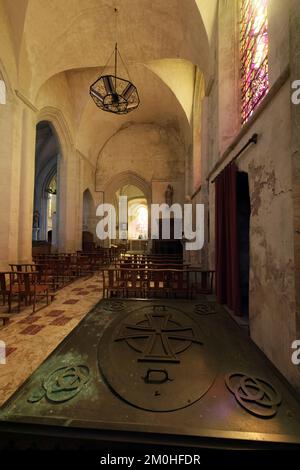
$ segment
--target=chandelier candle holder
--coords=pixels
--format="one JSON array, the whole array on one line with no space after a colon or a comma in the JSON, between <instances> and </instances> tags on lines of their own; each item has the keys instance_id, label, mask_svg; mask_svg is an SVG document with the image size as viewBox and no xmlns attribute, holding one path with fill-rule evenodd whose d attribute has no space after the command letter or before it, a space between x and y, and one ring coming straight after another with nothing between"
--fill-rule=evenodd
<instances>
[{"instance_id":1,"label":"chandelier candle holder","mask_svg":"<svg viewBox=\"0 0 300 470\"><path fill-rule=\"evenodd\" d=\"M101 75L90 87L90 95L97 106L104 111L116 114L126 114L136 109L140 102L137 89L131 81L117 76L118 66L118 56L120 57L129 78L129 74L118 49L117 43L116 42L114 52L115 61L114 68L114 75ZM105 65L104 72L106 67Z\"/></svg>"}]
</instances>

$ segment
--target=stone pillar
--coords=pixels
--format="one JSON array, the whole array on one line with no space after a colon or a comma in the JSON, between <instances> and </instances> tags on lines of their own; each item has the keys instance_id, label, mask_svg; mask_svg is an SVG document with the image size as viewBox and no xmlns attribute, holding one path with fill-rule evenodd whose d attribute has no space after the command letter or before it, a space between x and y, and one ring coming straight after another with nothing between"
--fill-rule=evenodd
<instances>
[{"instance_id":1,"label":"stone pillar","mask_svg":"<svg viewBox=\"0 0 300 470\"><path fill-rule=\"evenodd\" d=\"M9 263L24 262L30 262L32 258L32 228L35 154L35 112L16 98L12 91L8 88L6 103L0 111L0 138L1 144L0 167L1 180L0 191L0 269L7 269Z\"/></svg>"},{"instance_id":2,"label":"stone pillar","mask_svg":"<svg viewBox=\"0 0 300 470\"><path fill-rule=\"evenodd\" d=\"M13 163L13 149L14 125L16 110L16 106L12 94L7 90L5 103L0 104L0 140L1 144L0 161L0 173L1 177L0 192L0 270L7 270L9 262L14 262L15 258L11 260L11 250L10 241L13 236L17 248L18 233L15 226L11 226L12 212L12 203Z\"/></svg>"},{"instance_id":3,"label":"stone pillar","mask_svg":"<svg viewBox=\"0 0 300 470\"><path fill-rule=\"evenodd\" d=\"M59 192L58 215L58 248L60 252L73 252L79 249L78 236L78 216L77 218L80 190L81 186L79 174L79 159L73 146L67 155L62 155L58 162L58 184Z\"/></svg>"},{"instance_id":4,"label":"stone pillar","mask_svg":"<svg viewBox=\"0 0 300 470\"><path fill-rule=\"evenodd\" d=\"M34 183L35 161L35 147L36 125L36 117L34 112L28 108L23 108L22 125L22 143L20 167L21 169L19 187L19 244L18 257L20 263L32 262L32 236L33 214Z\"/></svg>"}]
</instances>

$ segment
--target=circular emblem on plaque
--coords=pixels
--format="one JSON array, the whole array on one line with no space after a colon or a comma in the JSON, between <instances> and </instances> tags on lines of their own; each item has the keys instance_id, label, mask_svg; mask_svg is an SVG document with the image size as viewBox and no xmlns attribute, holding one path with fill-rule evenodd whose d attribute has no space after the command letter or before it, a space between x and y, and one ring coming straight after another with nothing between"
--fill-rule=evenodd
<instances>
[{"instance_id":1,"label":"circular emblem on plaque","mask_svg":"<svg viewBox=\"0 0 300 470\"><path fill-rule=\"evenodd\" d=\"M44 397L53 402L64 402L71 399L80 392L89 379L89 367L82 365L77 365L73 366L64 366L55 370L43 381L42 385L34 388L27 400L28 402L33 403L39 402Z\"/></svg>"},{"instance_id":2,"label":"circular emblem on plaque","mask_svg":"<svg viewBox=\"0 0 300 470\"><path fill-rule=\"evenodd\" d=\"M107 311L112 312L114 311L119 312L124 310L125 309L125 305L123 301L121 300L113 300L105 302L104 303L103 308Z\"/></svg>"},{"instance_id":3,"label":"circular emblem on plaque","mask_svg":"<svg viewBox=\"0 0 300 470\"><path fill-rule=\"evenodd\" d=\"M217 312L215 304L211 303L199 303L195 305L194 309L194 313L201 315L207 315L216 314Z\"/></svg>"},{"instance_id":4,"label":"circular emblem on plaque","mask_svg":"<svg viewBox=\"0 0 300 470\"><path fill-rule=\"evenodd\" d=\"M228 388L234 395L239 404L250 413L258 417L267 418L273 417L277 412L282 400L281 396L273 386L273 385L266 381L265 380L239 373L227 374L225 380L226 385Z\"/></svg>"},{"instance_id":5,"label":"circular emblem on plaque","mask_svg":"<svg viewBox=\"0 0 300 470\"><path fill-rule=\"evenodd\" d=\"M88 367L81 365L77 366L65 366L57 369L49 375L47 379L44 381L43 385L46 391L46 396L50 401L59 402L67 401L72 398L79 393L84 385L88 382L89 378L89 371Z\"/></svg>"},{"instance_id":6,"label":"circular emblem on plaque","mask_svg":"<svg viewBox=\"0 0 300 470\"><path fill-rule=\"evenodd\" d=\"M193 318L179 309L164 305L148 304L116 319L106 330L99 343L98 356L100 370L108 384L123 400L141 409L152 411L171 411L186 407L198 400L206 393L213 383L216 373L216 366L209 348L209 342Z\"/></svg>"}]
</instances>

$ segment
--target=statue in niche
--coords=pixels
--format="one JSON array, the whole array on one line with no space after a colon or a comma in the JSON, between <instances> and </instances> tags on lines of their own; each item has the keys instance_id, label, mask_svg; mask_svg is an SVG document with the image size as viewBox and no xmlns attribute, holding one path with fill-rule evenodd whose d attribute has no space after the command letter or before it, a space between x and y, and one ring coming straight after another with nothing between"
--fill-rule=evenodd
<instances>
[{"instance_id":1,"label":"statue in niche","mask_svg":"<svg viewBox=\"0 0 300 470\"><path fill-rule=\"evenodd\" d=\"M33 214L33 228L39 228L40 216L39 211L35 210Z\"/></svg>"},{"instance_id":2,"label":"statue in niche","mask_svg":"<svg viewBox=\"0 0 300 470\"><path fill-rule=\"evenodd\" d=\"M173 187L169 184L165 192L165 202L170 206L172 205L173 201L173 191L174 193Z\"/></svg>"}]
</instances>

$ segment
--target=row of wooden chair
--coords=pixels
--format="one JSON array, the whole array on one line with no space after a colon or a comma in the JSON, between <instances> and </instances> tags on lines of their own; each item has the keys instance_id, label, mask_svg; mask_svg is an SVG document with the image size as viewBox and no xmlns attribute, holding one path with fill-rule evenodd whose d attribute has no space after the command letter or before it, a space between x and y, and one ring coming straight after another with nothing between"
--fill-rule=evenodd
<instances>
[{"instance_id":1,"label":"row of wooden chair","mask_svg":"<svg viewBox=\"0 0 300 470\"><path fill-rule=\"evenodd\" d=\"M108 298L113 297L121 297L150 298L154 297L165 298L193 298L200 294L211 294L213 291L214 271L206 271L198 269L142 269L111 268L101 270L104 297Z\"/></svg>"},{"instance_id":2,"label":"row of wooden chair","mask_svg":"<svg viewBox=\"0 0 300 470\"><path fill-rule=\"evenodd\" d=\"M115 260L115 267L121 266L134 268L135 267L153 267L151 268L160 267L164 267L167 269L168 265L172 265L174 268L182 266L184 263L182 257L174 256L157 256L150 255L146 256L122 256Z\"/></svg>"},{"instance_id":3,"label":"row of wooden chair","mask_svg":"<svg viewBox=\"0 0 300 470\"><path fill-rule=\"evenodd\" d=\"M49 296L53 301L54 294L50 291L49 286L41 281L38 272L19 272L12 271L8 272L0 272L0 285L2 301L3 305L8 304L8 313L11 313L13 300L17 298L17 307L19 312L23 302L25 306L32 305L33 309L33 312L35 312L37 300L41 298L45 298L48 306L49 302Z\"/></svg>"},{"instance_id":4,"label":"row of wooden chair","mask_svg":"<svg viewBox=\"0 0 300 470\"><path fill-rule=\"evenodd\" d=\"M0 315L1 319L5 321L9 317L12 310L12 302L17 300L17 310L20 311L22 305L27 306L32 304L33 312L36 310L36 303L41 298L45 298L48 306L49 298L53 300L56 291L82 276L92 275L109 262L109 258L105 257L100 253L90 255L82 253L75 254L63 253L55 254L42 254L35 256L35 263L18 263L10 264L11 271L0 272L0 295L4 306L8 304L8 315L3 312ZM103 258L108 259L106 263Z\"/></svg>"},{"instance_id":5,"label":"row of wooden chair","mask_svg":"<svg viewBox=\"0 0 300 470\"><path fill-rule=\"evenodd\" d=\"M43 298L49 303L49 299L53 300L55 294L57 290L72 282L79 277L92 275L104 267L109 265L122 252L114 249L102 249L92 253L79 252L73 253L38 254L34 258L34 263L18 263L10 264L11 271L6 271L0 272L0 297L4 306L8 305L8 313L0 312L0 317L4 322L9 319L12 308L12 303L16 300L18 313L23 305L25 306L32 305L33 313L36 309L37 301Z\"/></svg>"}]
</instances>

